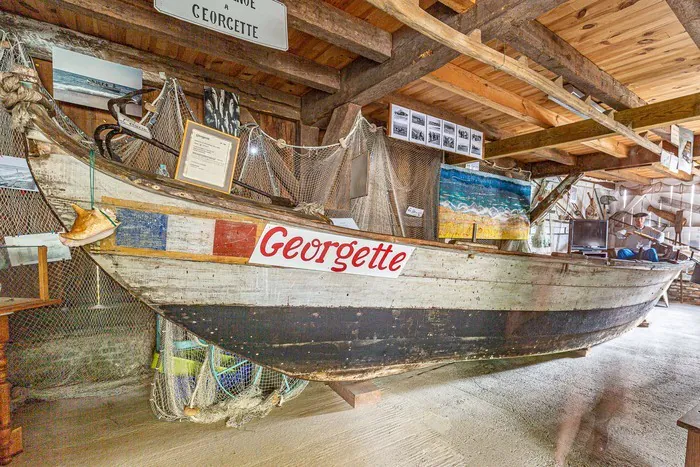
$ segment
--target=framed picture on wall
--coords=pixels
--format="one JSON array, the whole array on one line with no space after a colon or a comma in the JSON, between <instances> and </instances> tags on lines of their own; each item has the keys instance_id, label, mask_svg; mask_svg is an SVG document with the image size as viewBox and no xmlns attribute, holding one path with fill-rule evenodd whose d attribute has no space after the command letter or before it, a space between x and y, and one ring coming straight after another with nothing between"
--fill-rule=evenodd
<instances>
[{"instance_id":1,"label":"framed picture on wall","mask_svg":"<svg viewBox=\"0 0 700 467\"><path fill-rule=\"evenodd\" d=\"M395 104L391 104L390 109L390 136L397 139L408 141L409 139L410 117L410 110L404 107Z\"/></svg>"},{"instance_id":2,"label":"framed picture on wall","mask_svg":"<svg viewBox=\"0 0 700 467\"><path fill-rule=\"evenodd\" d=\"M442 120L442 149L449 151L456 152L456 133L457 125L451 122L446 121Z\"/></svg>"},{"instance_id":3,"label":"framed picture on wall","mask_svg":"<svg viewBox=\"0 0 700 467\"><path fill-rule=\"evenodd\" d=\"M416 143L426 145L427 120L426 114L419 112L411 111L410 136L410 141Z\"/></svg>"},{"instance_id":4,"label":"framed picture on wall","mask_svg":"<svg viewBox=\"0 0 700 467\"><path fill-rule=\"evenodd\" d=\"M475 158L479 159L483 159L483 133L477 130L471 130L471 138L470 155Z\"/></svg>"},{"instance_id":5,"label":"framed picture on wall","mask_svg":"<svg viewBox=\"0 0 700 467\"><path fill-rule=\"evenodd\" d=\"M426 142L427 146L439 149L443 148L442 147L441 138L442 140L442 120L431 116L427 116L427 140Z\"/></svg>"},{"instance_id":6,"label":"framed picture on wall","mask_svg":"<svg viewBox=\"0 0 700 467\"><path fill-rule=\"evenodd\" d=\"M456 152L460 154L470 156L471 138L471 131L469 128L458 125L457 128L456 148Z\"/></svg>"}]
</instances>

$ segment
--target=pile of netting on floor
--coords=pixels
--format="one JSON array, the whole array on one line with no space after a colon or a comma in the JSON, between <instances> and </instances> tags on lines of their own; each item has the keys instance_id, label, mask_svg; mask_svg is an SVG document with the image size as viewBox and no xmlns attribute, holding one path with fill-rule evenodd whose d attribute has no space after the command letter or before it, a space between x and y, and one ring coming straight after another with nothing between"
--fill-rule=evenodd
<instances>
[{"instance_id":1,"label":"pile of netting on floor","mask_svg":"<svg viewBox=\"0 0 700 467\"><path fill-rule=\"evenodd\" d=\"M306 381L290 377L255 364L249 360L223 350L200 339L183 328L159 318L158 346L159 352L154 360L155 374L151 396L151 405L154 412L160 419L171 420L187 419L200 423L212 423L227 419L227 426L238 427L255 418L265 417L273 408L299 395L307 385Z\"/></svg>"},{"instance_id":2,"label":"pile of netting on floor","mask_svg":"<svg viewBox=\"0 0 700 467\"><path fill-rule=\"evenodd\" d=\"M50 262L48 266L50 297L62 300L62 304L15 314L10 317L11 342L8 346L9 379L14 386L13 399L49 399L114 394L147 382L155 332L155 321L152 311L124 290L113 280L101 271L82 249L73 249L69 260ZM62 226L39 192L29 189L0 188L0 246L23 236L59 232ZM3 296L38 297L37 265L13 264L8 257L8 250L0 248L0 282ZM13 156L15 164L27 156L27 141L22 133L11 128L12 117L0 106L0 160ZM8 72L19 66L33 69L33 64L21 43L7 33L0 31L0 44L9 44L9 48L0 46L0 72ZM93 143L54 103L55 119L64 131L88 147ZM49 93L42 88L44 95L50 99Z\"/></svg>"}]
</instances>

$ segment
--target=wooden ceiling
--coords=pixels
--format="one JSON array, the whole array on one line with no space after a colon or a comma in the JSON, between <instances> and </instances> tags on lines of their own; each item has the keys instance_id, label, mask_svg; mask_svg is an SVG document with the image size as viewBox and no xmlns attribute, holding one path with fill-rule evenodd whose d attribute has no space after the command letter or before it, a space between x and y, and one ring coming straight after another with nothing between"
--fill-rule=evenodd
<instances>
[{"instance_id":1,"label":"wooden ceiling","mask_svg":"<svg viewBox=\"0 0 700 467\"><path fill-rule=\"evenodd\" d=\"M551 4L557 6L536 18L538 22L623 85L644 102L650 104L700 92L700 49L669 5L666 0L552 0ZM467 57L457 56L449 64L394 91L400 97L412 99L439 114L456 115L492 130L500 139L537 131L582 119L553 102L542 92L500 71ZM198 47L189 47L164 35L150 33L90 12L93 4L110 4L104 0L85 1L3 0L0 9L179 61L193 64L229 77L261 85L313 101L323 94L304 83L237 63L218 48L209 51ZM377 65L363 57L299 30L289 29L289 54L340 72L342 94L346 75L359 74L356 70ZM363 0L327 0L326 3L389 33L395 33L393 56L409 52L396 44L406 37L400 23ZM603 178L642 182L667 175L647 167L603 173L597 171L591 175ZM386 121L391 97L373 96L370 102L361 102L365 116L378 121ZM458 12L467 11L472 5L472 0L445 0L438 4L433 0L420 0L421 7L445 16L446 5ZM600 147L595 144L572 143L559 146L557 150L567 152L561 159L567 162L599 152ZM519 58L523 55L498 34L491 34L486 44L514 58ZM618 136L609 138L605 147L623 157L635 146L630 140ZM152 9L152 0L112 0L111 4ZM512 156L524 164L553 158L538 152ZM532 69L553 80L558 76L538 64L542 57L530 56L529 64ZM700 118L683 124L700 133ZM479 0L478 5L489 2L507 4L508 0ZM220 35L232 44L240 41ZM658 135L650 135L651 141L659 141ZM533 4L547 2L543 0L531 0Z\"/></svg>"}]
</instances>

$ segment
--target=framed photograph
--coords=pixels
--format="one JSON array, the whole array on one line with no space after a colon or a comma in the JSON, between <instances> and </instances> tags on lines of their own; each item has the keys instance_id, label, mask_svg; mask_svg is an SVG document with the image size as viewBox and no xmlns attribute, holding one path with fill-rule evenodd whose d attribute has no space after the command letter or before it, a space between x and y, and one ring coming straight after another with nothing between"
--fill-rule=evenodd
<instances>
[{"instance_id":1,"label":"framed photograph","mask_svg":"<svg viewBox=\"0 0 700 467\"><path fill-rule=\"evenodd\" d=\"M427 119L426 114L419 112L411 110L410 135L410 141L416 143L426 145Z\"/></svg>"},{"instance_id":2,"label":"framed photograph","mask_svg":"<svg viewBox=\"0 0 700 467\"><path fill-rule=\"evenodd\" d=\"M442 125L442 149L449 151L456 152L456 133L457 125L453 123L443 120Z\"/></svg>"},{"instance_id":3,"label":"framed photograph","mask_svg":"<svg viewBox=\"0 0 700 467\"><path fill-rule=\"evenodd\" d=\"M483 159L483 133L479 131L475 130L471 130L471 142L470 155L475 158L479 159Z\"/></svg>"},{"instance_id":4,"label":"framed photograph","mask_svg":"<svg viewBox=\"0 0 700 467\"><path fill-rule=\"evenodd\" d=\"M175 179L198 186L226 193L230 193L233 180L233 174L240 144L239 138L191 121L187 121L175 175Z\"/></svg>"},{"instance_id":5,"label":"framed photograph","mask_svg":"<svg viewBox=\"0 0 700 467\"><path fill-rule=\"evenodd\" d=\"M408 141L409 139L410 115L410 110L404 107L399 106L395 104L391 104L390 109L390 136L397 139Z\"/></svg>"},{"instance_id":6,"label":"framed photograph","mask_svg":"<svg viewBox=\"0 0 700 467\"><path fill-rule=\"evenodd\" d=\"M427 146L439 149L443 148L442 147L442 120L431 116L427 116L427 140L426 142Z\"/></svg>"},{"instance_id":7,"label":"framed photograph","mask_svg":"<svg viewBox=\"0 0 700 467\"><path fill-rule=\"evenodd\" d=\"M107 110L107 103L109 99L120 97L143 87L143 75L142 70L99 59L60 48L53 47L53 82L54 96L56 100L99 109ZM142 107L140 103L126 105L126 114L139 117L142 113Z\"/></svg>"},{"instance_id":8,"label":"framed photograph","mask_svg":"<svg viewBox=\"0 0 700 467\"><path fill-rule=\"evenodd\" d=\"M678 152L679 162L678 169L691 175L693 167L693 157L694 133L693 131L683 127L678 127Z\"/></svg>"},{"instance_id":9,"label":"framed photograph","mask_svg":"<svg viewBox=\"0 0 700 467\"><path fill-rule=\"evenodd\" d=\"M456 152L460 154L470 156L471 138L471 130L468 128L457 124Z\"/></svg>"},{"instance_id":10,"label":"framed photograph","mask_svg":"<svg viewBox=\"0 0 700 467\"><path fill-rule=\"evenodd\" d=\"M26 159L0 155L0 188L39 192L30 171Z\"/></svg>"},{"instance_id":11,"label":"framed photograph","mask_svg":"<svg viewBox=\"0 0 700 467\"><path fill-rule=\"evenodd\" d=\"M239 97L232 92L221 89L210 87L204 87L204 121L207 126L234 136L239 136L240 116Z\"/></svg>"}]
</instances>

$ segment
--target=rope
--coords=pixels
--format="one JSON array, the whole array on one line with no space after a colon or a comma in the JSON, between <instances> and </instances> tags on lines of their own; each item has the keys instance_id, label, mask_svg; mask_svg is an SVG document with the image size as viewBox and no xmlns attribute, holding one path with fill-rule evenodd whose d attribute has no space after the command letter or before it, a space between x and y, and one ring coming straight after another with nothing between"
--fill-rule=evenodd
<instances>
[{"instance_id":1,"label":"rope","mask_svg":"<svg viewBox=\"0 0 700 467\"><path fill-rule=\"evenodd\" d=\"M90 197L91 209L94 210L95 208L95 198L94 194L95 190L95 150L91 149L89 153L90 164L89 173L90 193ZM117 223L107 214L101 209L98 209L101 214L111 223L113 227L117 227Z\"/></svg>"}]
</instances>

